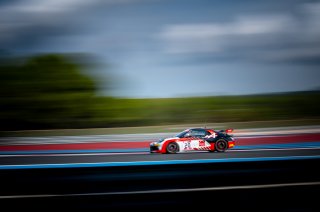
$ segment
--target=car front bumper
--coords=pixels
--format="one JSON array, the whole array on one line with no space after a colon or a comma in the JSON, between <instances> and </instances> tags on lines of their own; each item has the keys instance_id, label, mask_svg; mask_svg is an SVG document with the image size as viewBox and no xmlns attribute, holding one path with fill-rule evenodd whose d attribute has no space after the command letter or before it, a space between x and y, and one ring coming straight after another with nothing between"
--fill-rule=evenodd
<instances>
[{"instance_id":1,"label":"car front bumper","mask_svg":"<svg viewBox=\"0 0 320 212\"><path fill-rule=\"evenodd\" d=\"M154 142L150 144L150 153L160 153L161 151L161 145L159 143L155 142Z\"/></svg>"},{"instance_id":2,"label":"car front bumper","mask_svg":"<svg viewBox=\"0 0 320 212\"><path fill-rule=\"evenodd\" d=\"M160 153L160 151L159 147L155 146L150 146L150 153Z\"/></svg>"}]
</instances>

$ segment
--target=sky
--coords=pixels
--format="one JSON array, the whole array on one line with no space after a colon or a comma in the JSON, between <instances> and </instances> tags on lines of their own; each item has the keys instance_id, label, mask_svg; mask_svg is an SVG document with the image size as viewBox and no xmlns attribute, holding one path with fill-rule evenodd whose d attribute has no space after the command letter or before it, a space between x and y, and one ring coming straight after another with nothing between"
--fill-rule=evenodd
<instances>
[{"instance_id":1,"label":"sky","mask_svg":"<svg viewBox=\"0 0 320 212\"><path fill-rule=\"evenodd\" d=\"M310 0L201 0L33 0L0 0L0 51L18 54L57 53L84 53L93 55L101 65L97 70L92 70L92 75L99 77L99 94L135 98L146 98L224 95L235 95L308 90L320 89L320 1Z\"/></svg>"}]
</instances>

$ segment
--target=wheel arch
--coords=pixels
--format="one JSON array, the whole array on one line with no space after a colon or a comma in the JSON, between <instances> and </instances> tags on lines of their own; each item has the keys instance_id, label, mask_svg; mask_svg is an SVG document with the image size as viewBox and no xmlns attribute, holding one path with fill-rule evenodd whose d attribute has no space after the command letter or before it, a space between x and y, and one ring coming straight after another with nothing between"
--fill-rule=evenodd
<instances>
[{"instance_id":1,"label":"wheel arch","mask_svg":"<svg viewBox=\"0 0 320 212\"><path fill-rule=\"evenodd\" d=\"M175 142L178 144L179 150L180 152L180 146L178 142L177 141L177 139L171 139L164 141L164 142L161 149L161 153L167 153L167 147L169 143Z\"/></svg>"}]
</instances>

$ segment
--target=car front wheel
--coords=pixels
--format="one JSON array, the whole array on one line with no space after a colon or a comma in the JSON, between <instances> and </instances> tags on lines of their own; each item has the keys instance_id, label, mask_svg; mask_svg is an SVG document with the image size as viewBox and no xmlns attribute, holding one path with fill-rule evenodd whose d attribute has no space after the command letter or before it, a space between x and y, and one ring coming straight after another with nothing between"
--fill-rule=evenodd
<instances>
[{"instance_id":1,"label":"car front wheel","mask_svg":"<svg viewBox=\"0 0 320 212\"><path fill-rule=\"evenodd\" d=\"M168 144L166 149L167 151L167 153L177 153L179 151L179 147L177 143L173 142L172 142Z\"/></svg>"}]
</instances>

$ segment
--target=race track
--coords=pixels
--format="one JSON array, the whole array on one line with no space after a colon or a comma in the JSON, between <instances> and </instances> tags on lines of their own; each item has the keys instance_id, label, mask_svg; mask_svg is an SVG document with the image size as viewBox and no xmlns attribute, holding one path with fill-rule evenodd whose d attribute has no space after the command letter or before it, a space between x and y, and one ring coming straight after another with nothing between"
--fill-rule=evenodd
<instances>
[{"instance_id":1,"label":"race track","mask_svg":"<svg viewBox=\"0 0 320 212\"><path fill-rule=\"evenodd\" d=\"M158 138L159 134L137 135L131 141L132 135L110 136L77 136L58 138L51 137L3 138L0 147L0 177L2 185L0 192L0 202L3 207L8 207L19 210L24 209L36 210L52 209L59 210L64 209L77 210L82 209L141 210L153 208L166 210L166 208L187 210L192 207L207 209L207 204L198 204L203 202L220 203L215 208L246 211L311 211L319 211L316 194L320 191L320 174L319 170L320 154L320 134L318 130L305 133L298 131L272 133L268 131L237 135L235 148L230 149L223 153L197 152L170 154L161 154L149 153L149 143ZM283 201L283 197L290 198L290 202Z\"/></svg>"},{"instance_id":2,"label":"race track","mask_svg":"<svg viewBox=\"0 0 320 212\"><path fill-rule=\"evenodd\" d=\"M143 165L172 164L210 163L219 162L233 162L258 161L281 160L286 160L310 158L320 158L320 149L316 148L292 148L288 149L263 149L241 150L229 150L223 153L194 152L190 153L168 154L152 154L147 152L137 153L106 153L72 154L53 154L31 155L1 155L0 158L1 164L0 169L31 168L44 168L67 167L95 167L118 166Z\"/></svg>"},{"instance_id":3,"label":"race track","mask_svg":"<svg viewBox=\"0 0 320 212\"><path fill-rule=\"evenodd\" d=\"M273 131L269 130L250 131L239 133L235 133L236 146L223 153L195 152L172 154L149 154L149 143L169 135L165 134L143 134L105 135L49 137L17 137L1 138L0 149L0 169L37 168L81 167L126 166L137 165L177 164L204 163L246 161L281 160L287 160L320 157L320 135L318 126L310 129L301 128L288 129L286 128ZM303 130L308 133L303 133Z\"/></svg>"}]
</instances>

